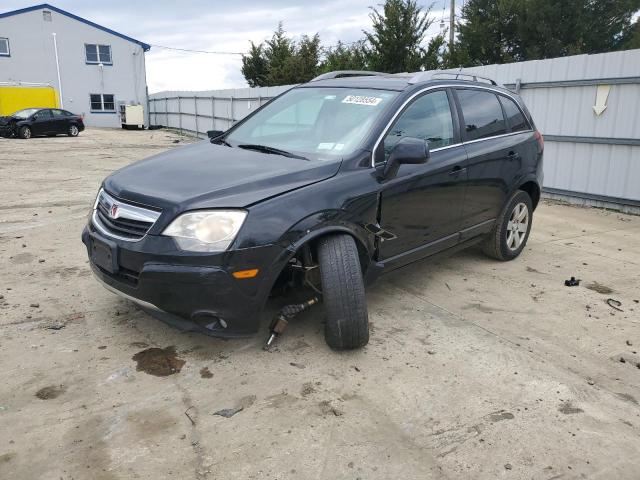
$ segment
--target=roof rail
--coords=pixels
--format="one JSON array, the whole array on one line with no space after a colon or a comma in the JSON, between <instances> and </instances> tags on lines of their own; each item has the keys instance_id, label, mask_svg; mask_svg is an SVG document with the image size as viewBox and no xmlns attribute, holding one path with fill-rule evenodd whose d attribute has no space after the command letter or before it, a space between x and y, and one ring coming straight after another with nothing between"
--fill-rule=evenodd
<instances>
[{"instance_id":1,"label":"roof rail","mask_svg":"<svg viewBox=\"0 0 640 480\"><path fill-rule=\"evenodd\" d=\"M437 78L438 77L452 78L458 80L476 81L474 82L483 81L490 84L497 86L497 82L490 78L478 75L474 73L452 72L437 72L432 74L426 79L428 72L419 72L412 77L409 81L410 84L412 84Z\"/></svg>"},{"instance_id":2,"label":"roof rail","mask_svg":"<svg viewBox=\"0 0 640 480\"><path fill-rule=\"evenodd\" d=\"M383 76L387 75L386 73L371 71L347 70L339 70L337 71L333 71L322 74L310 80L311 82L321 80L331 79L338 78L355 77L370 76Z\"/></svg>"}]
</instances>

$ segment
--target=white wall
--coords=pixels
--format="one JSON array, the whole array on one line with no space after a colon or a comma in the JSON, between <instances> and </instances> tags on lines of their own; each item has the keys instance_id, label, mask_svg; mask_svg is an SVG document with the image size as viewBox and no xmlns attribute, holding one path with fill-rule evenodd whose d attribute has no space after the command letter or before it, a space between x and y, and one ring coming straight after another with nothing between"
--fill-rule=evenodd
<instances>
[{"instance_id":1,"label":"white wall","mask_svg":"<svg viewBox=\"0 0 640 480\"><path fill-rule=\"evenodd\" d=\"M57 40L64 108L78 114L84 114L87 126L120 127L119 113L90 113L90 93L115 94L116 108L118 102L142 104L146 110L146 78L144 52L140 45L124 39L53 11L51 22L44 21L42 9L0 19L0 37L9 37L11 57L0 57L0 81L48 83L58 89L57 77L52 33L57 33ZM84 43L111 45L113 66L86 65Z\"/></svg>"}]
</instances>

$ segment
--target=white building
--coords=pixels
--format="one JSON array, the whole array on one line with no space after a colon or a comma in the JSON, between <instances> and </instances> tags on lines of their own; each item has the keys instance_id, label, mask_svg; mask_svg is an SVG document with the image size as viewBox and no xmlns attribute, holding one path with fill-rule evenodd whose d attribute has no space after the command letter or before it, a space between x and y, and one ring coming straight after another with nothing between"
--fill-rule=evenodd
<instances>
[{"instance_id":1,"label":"white building","mask_svg":"<svg viewBox=\"0 0 640 480\"><path fill-rule=\"evenodd\" d=\"M0 82L49 84L57 90L60 107L77 114L83 114L87 125L109 127L120 127L119 106L123 104L143 104L147 121L147 94L145 64L145 52L151 49L149 45L48 4L42 4L0 14Z\"/></svg>"}]
</instances>

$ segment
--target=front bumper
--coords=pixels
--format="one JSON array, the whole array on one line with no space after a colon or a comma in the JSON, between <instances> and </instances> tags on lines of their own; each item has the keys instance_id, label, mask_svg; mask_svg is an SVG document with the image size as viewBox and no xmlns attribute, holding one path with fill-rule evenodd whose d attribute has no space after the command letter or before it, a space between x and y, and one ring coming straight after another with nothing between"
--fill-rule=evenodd
<instances>
[{"instance_id":1,"label":"front bumper","mask_svg":"<svg viewBox=\"0 0 640 480\"><path fill-rule=\"evenodd\" d=\"M9 137L13 135L14 134L14 130L13 126L9 125L0 125L0 136L3 137Z\"/></svg>"},{"instance_id":2,"label":"front bumper","mask_svg":"<svg viewBox=\"0 0 640 480\"><path fill-rule=\"evenodd\" d=\"M166 323L185 331L195 331L219 337L239 337L251 335L259 329L261 313L272 286L278 276L283 260L287 255L284 249L275 245L271 245L211 254L185 252L178 249L170 237L147 235L137 242L118 240L104 235L94 229L90 223L83 231L82 240L87 248L93 273L108 289L139 304L144 310ZM97 241L111 245L114 256L112 273L94 263L91 251L92 243ZM260 273L254 278L237 279L231 274L235 271L258 268Z\"/></svg>"}]
</instances>

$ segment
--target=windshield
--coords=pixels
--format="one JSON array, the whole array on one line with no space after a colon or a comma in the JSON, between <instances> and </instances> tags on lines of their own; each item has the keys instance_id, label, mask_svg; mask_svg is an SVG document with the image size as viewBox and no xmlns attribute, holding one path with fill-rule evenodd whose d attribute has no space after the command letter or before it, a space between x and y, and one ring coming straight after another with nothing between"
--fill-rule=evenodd
<instances>
[{"instance_id":1,"label":"windshield","mask_svg":"<svg viewBox=\"0 0 640 480\"><path fill-rule=\"evenodd\" d=\"M26 119L28 118L39 110L39 109L32 108L30 109L26 109L18 111L12 114L11 116L21 119Z\"/></svg>"},{"instance_id":2,"label":"windshield","mask_svg":"<svg viewBox=\"0 0 640 480\"><path fill-rule=\"evenodd\" d=\"M230 146L254 148L258 146L289 152L308 158L327 160L350 154L358 148L373 124L398 93L384 90L341 88L296 88L269 103L261 110L229 133L224 139Z\"/></svg>"}]
</instances>

